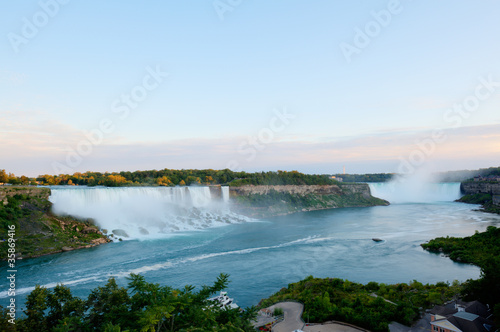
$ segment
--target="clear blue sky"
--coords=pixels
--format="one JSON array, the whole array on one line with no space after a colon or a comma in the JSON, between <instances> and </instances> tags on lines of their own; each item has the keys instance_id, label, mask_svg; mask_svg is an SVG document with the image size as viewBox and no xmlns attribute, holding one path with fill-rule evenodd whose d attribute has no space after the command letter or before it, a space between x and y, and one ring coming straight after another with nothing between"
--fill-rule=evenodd
<instances>
[{"instance_id":1,"label":"clear blue sky","mask_svg":"<svg viewBox=\"0 0 500 332\"><path fill-rule=\"evenodd\" d=\"M348 173L395 172L411 166L442 170L500 166L500 84L499 1L300 1L288 0L144 1L4 1L0 18L0 168L16 174L32 175L91 170L104 171L174 168L230 168L251 171L284 169L315 173L338 173L345 164ZM134 93L138 101L127 105L121 98ZM104 120L113 127L105 134L98 125ZM470 111L453 110L454 105L467 103ZM99 132L92 143L84 134L90 131ZM431 136L434 130L444 130L439 140ZM150 71L166 73L154 80ZM275 114L291 114L283 120Z\"/></svg>"}]
</instances>

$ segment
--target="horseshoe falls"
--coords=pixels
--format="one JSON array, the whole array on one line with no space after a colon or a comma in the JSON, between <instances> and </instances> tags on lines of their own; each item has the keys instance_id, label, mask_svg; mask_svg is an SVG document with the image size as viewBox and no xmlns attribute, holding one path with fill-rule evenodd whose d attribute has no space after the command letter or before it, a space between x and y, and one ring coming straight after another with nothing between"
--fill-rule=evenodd
<instances>
[{"instance_id":1,"label":"horseshoe falls","mask_svg":"<svg viewBox=\"0 0 500 332\"><path fill-rule=\"evenodd\" d=\"M461 198L460 183L435 183L419 181L415 181L411 179L401 179L385 183L375 183L369 184L372 195L387 200L392 204L403 203L421 203L444 202L450 202Z\"/></svg>"}]
</instances>

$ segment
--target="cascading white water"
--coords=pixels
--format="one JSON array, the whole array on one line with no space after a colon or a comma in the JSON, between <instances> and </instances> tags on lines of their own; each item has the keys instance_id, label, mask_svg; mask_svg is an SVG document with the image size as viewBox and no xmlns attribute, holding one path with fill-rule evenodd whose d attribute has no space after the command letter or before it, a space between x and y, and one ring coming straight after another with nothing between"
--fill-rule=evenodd
<instances>
[{"instance_id":1,"label":"cascading white water","mask_svg":"<svg viewBox=\"0 0 500 332\"><path fill-rule=\"evenodd\" d=\"M452 201L459 199L461 196L460 187L460 183L434 183L419 181L415 181L411 179L398 179L398 180L382 183L373 183L369 184L372 196L384 199L393 204L396 203L426 203Z\"/></svg>"},{"instance_id":2,"label":"cascading white water","mask_svg":"<svg viewBox=\"0 0 500 332\"><path fill-rule=\"evenodd\" d=\"M229 200L229 186L221 186L221 188L222 198L224 202L228 202Z\"/></svg>"},{"instance_id":3,"label":"cascading white water","mask_svg":"<svg viewBox=\"0 0 500 332\"><path fill-rule=\"evenodd\" d=\"M92 218L102 228L119 237L128 238L148 238L162 236L173 232L197 230L206 228L247 221L248 218L234 213L229 210L229 204L224 195L225 188L221 190L221 197L213 198L209 187L128 187L112 188L96 187L92 188L80 187L54 187L50 199L53 204L53 212L60 215L71 215L83 218Z\"/></svg>"}]
</instances>

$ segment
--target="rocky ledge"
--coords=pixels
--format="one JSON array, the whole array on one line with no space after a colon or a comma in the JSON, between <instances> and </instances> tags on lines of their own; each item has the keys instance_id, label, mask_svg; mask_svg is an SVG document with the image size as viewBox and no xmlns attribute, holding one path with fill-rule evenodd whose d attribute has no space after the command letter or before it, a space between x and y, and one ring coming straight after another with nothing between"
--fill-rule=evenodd
<instances>
[{"instance_id":1,"label":"rocky ledge","mask_svg":"<svg viewBox=\"0 0 500 332\"><path fill-rule=\"evenodd\" d=\"M230 195L237 211L248 216L258 218L279 215L284 215L299 212L346 207L364 207L380 205L389 205L389 202L372 196L368 184L356 184L328 185L248 185L236 187L230 187Z\"/></svg>"},{"instance_id":2,"label":"rocky ledge","mask_svg":"<svg viewBox=\"0 0 500 332\"><path fill-rule=\"evenodd\" d=\"M487 212L500 214L500 182L496 181L466 181L461 183L461 190L464 195L457 201L461 202L473 204L482 204L482 211Z\"/></svg>"}]
</instances>

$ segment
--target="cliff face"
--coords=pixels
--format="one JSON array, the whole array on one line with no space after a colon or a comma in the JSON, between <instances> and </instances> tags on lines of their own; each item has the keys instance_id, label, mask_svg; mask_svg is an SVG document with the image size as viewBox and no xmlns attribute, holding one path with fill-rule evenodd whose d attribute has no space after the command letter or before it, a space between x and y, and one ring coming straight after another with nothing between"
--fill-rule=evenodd
<instances>
[{"instance_id":1,"label":"cliff face","mask_svg":"<svg viewBox=\"0 0 500 332\"><path fill-rule=\"evenodd\" d=\"M500 195L500 183L496 183L485 181L476 181L474 182L463 182L461 185L461 190L462 190L464 194L468 195L473 194L477 194L484 193L482 194Z\"/></svg>"},{"instance_id":2,"label":"cliff face","mask_svg":"<svg viewBox=\"0 0 500 332\"><path fill-rule=\"evenodd\" d=\"M33 198L37 198L41 200L48 200L50 193L50 189L46 188L30 187L26 187L7 186L3 187L0 187L0 204L7 205L8 203L8 197L12 197L16 195L26 195Z\"/></svg>"},{"instance_id":3,"label":"cliff face","mask_svg":"<svg viewBox=\"0 0 500 332\"><path fill-rule=\"evenodd\" d=\"M500 182L484 181L468 181L461 183L461 190L465 195L458 200L461 202L476 204L482 204L482 211L500 214Z\"/></svg>"},{"instance_id":4,"label":"cliff face","mask_svg":"<svg viewBox=\"0 0 500 332\"><path fill-rule=\"evenodd\" d=\"M323 195L327 195L331 194L335 195L356 194L360 194L367 198L371 196L370 190L368 184L347 184L342 186L334 185L255 185L257 186L250 185L238 187L230 187L230 192L231 196L257 194L262 195L267 194L271 191L276 191L276 192L293 194L304 195L312 194Z\"/></svg>"},{"instance_id":5,"label":"cliff face","mask_svg":"<svg viewBox=\"0 0 500 332\"><path fill-rule=\"evenodd\" d=\"M0 186L0 259L6 259L8 242L6 242L8 230L14 228L15 232L16 258L26 258L83 248L88 248L111 241L103 233L89 221L77 220L71 217L56 217L50 211L52 204L48 201L51 191L47 188L6 186Z\"/></svg>"},{"instance_id":6,"label":"cliff face","mask_svg":"<svg viewBox=\"0 0 500 332\"><path fill-rule=\"evenodd\" d=\"M371 196L370 190L368 184L345 184L341 185L256 185L258 186L249 185L237 187L230 187L230 195L238 212L253 217L261 217L290 214L291 213L345 207L361 207L381 205L389 205L387 201Z\"/></svg>"}]
</instances>

